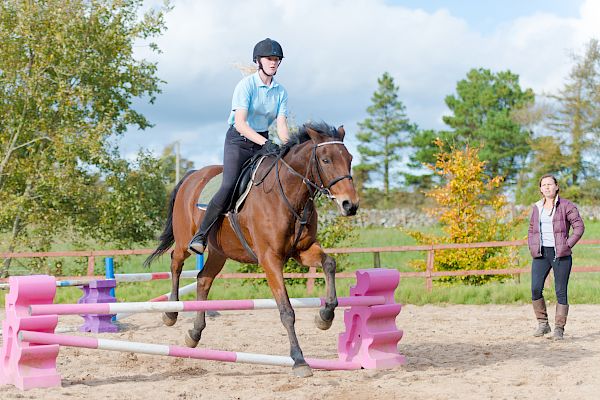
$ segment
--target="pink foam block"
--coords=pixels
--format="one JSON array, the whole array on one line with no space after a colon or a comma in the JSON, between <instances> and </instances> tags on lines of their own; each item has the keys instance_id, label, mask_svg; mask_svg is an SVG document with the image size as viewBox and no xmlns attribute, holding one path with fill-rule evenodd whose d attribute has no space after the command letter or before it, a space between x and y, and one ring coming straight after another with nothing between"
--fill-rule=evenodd
<instances>
[{"instance_id":1,"label":"pink foam block","mask_svg":"<svg viewBox=\"0 0 600 400\"><path fill-rule=\"evenodd\" d=\"M401 309L401 305L395 303L394 294L399 282L399 275L398 270L384 269L357 270L357 284L350 289L350 296L383 296L386 300L385 304L366 306L354 306L344 312L344 318L346 331L339 335L338 352L340 359L347 362L358 362L365 369L392 368L405 363L405 357L398 352L397 345L403 334L402 330L397 329L395 320Z\"/></svg>"},{"instance_id":2,"label":"pink foam block","mask_svg":"<svg viewBox=\"0 0 600 400\"><path fill-rule=\"evenodd\" d=\"M51 304L54 299L56 288L56 281L54 277L38 275L9 278L10 291L5 297L5 303L6 319L2 322L3 340L0 356L2 361L2 368L0 368L0 385L11 384L23 390L42 387L53 387L61 385L61 378L56 369L56 360L59 349L59 345L33 345L19 341L17 335L20 330L29 330L41 332L54 333L59 318L55 315L37 316L29 316L29 304Z\"/></svg>"}]
</instances>

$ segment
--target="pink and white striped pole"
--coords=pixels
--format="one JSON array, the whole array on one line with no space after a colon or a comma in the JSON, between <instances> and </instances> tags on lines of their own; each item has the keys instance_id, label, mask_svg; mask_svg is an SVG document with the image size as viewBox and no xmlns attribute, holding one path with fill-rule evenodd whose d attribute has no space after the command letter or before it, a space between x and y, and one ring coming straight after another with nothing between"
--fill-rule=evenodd
<instances>
[{"instance_id":1,"label":"pink and white striped pole","mask_svg":"<svg viewBox=\"0 0 600 400\"><path fill-rule=\"evenodd\" d=\"M189 293L196 292L197 282L194 282L183 287L179 288L178 293L179 298ZM164 302L168 300L172 292L167 293L149 300L149 302ZM124 312L123 313L119 313L115 315L115 320L119 321L134 314L135 313L129 312L130 313ZM189 272L188 270L183 272Z\"/></svg>"},{"instance_id":2,"label":"pink and white striped pole","mask_svg":"<svg viewBox=\"0 0 600 400\"><path fill-rule=\"evenodd\" d=\"M163 345L135 342L131 342L97 338L63 335L58 335L50 333L27 331L21 330L18 336L20 341L35 344L58 345L62 346L137 353L218 361L292 367L295 363L291 357L250 353L225 351L206 349L196 349L172 345ZM361 369L360 363L337 360L305 358L311 368L329 370L354 370Z\"/></svg>"},{"instance_id":3,"label":"pink and white striped pole","mask_svg":"<svg viewBox=\"0 0 600 400\"><path fill-rule=\"evenodd\" d=\"M137 273L115 274L115 280L118 282L142 282L156 280L162 280L171 279L171 272L153 272L149 273ZM187 270L180 273L180 279L195 279L200 271L196 270Z\"/></svg>"},{"instance_id":4,"label":"pink and white striped pole","mask_svg":"<svg viewBox=\"0 0 600 400\"><path fill-rule=\"evenodd\" d=\"M267 309L276 309L277 305L274 299L257 299L253 300L222 300L155 302L109 303L85 304L42 304L29 306L29 316L52 315L106 314L131 313L137 313L203 311L242 310ZM338 298L338 307L344 307L381 305L386 303L385 296L356 296ZM292 308L319 308L325 304L325 298L290 298Z\"/></svg>"}]
</instances>

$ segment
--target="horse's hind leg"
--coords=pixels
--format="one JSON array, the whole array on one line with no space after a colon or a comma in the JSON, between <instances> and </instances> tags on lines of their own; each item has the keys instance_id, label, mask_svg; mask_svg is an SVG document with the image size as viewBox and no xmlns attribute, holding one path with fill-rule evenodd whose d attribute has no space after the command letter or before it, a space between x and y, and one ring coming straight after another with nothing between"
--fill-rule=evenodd
<instances>
[{"instance_id":1,"label":"horse's hind leg","mask_svg":"<svg viewBox=\"0 0 600 400\"><path fill-rule=\"evenodd\" d=\"M190 254L186 251L178 247L176 247L171 253L171 264L172 286L168 301L179 301L179 282L181 273L185 260ZM177 320L178 314L177 312L167 312L162 315L163 323L168 326L171 326L175 324Z\"/></svg>"},{"instance_id":2,"label":"horse's hind leg","mask_svg":"<svg viewBox=\"0 0 600 400\"><path fill-rule=\"evenodd\" d=\"M226 260L226 258L215 251L213 253L209 252L203 269L199 274L197 280L197 300L207 300L209 292L215 277L221 271ZM194 328L188 331L185 337L185 345L192 348L196 347L200 340L202 332L206 326L205 315L205 311L198 311L194 323Z\"/></svg>"},{"instance_id":3,"label":"horse's hind leg","mask_svg":"<svg viewBox=\"0 0 600 400\"><path fill-rule=\"evenodd\" d=\"M336 262L332 257L323 252L322 248L316 242L308 249L300 253L296 258L301 264L311 267L322 267L324 272L326 287L326 294L325 305L319 311L315 318L315 324L319 329L326 330L331 327L335 314L335 309L338 304L336 292L335 282Z\"/></svg>"}]
</instances>

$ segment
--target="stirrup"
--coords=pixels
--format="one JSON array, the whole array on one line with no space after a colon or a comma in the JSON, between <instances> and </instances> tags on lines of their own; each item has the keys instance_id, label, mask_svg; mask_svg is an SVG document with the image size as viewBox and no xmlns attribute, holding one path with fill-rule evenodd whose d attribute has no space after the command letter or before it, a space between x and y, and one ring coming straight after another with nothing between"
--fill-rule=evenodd
<instances>
[{"instance_id":1,"label":"stirrup","mask_svg":"<svg viewBox=\"0 0 600 400\"><path fill-rule=\"evenodd\" d=\"M202 255L205 251L206 250L207 242L203 237L199 236L194 236L188 245L188 250L198 255Z\"/></svg>"}]
</instances>

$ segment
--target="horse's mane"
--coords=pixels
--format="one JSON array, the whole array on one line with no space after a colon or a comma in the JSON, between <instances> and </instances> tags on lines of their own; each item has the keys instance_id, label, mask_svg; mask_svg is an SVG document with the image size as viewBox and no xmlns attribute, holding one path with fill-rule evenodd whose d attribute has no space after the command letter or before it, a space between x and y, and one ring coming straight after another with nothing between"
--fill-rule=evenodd
<instances>
[{"instance_id":1,"label":"horse's mane","mask_svg":"<svg viewBox=\"0 0 600 400\"><path fill-rule=\"evenodd\" d=\"M330 137L334 139L340 140L337 128L324 122L309 122L302 125L296 133L292 134L287 142L281 146L281 154L285 154L288 150L297 145L305 142L311 139L307 132L308 128L309 128L320 133L321 135Z\"/></svg>"}]
</instances>

